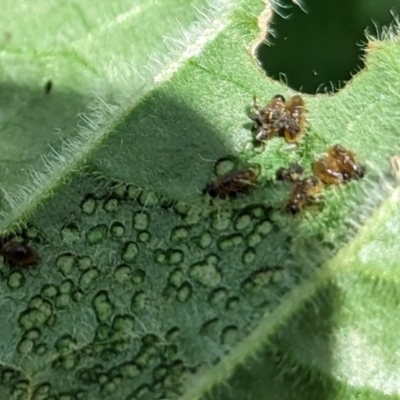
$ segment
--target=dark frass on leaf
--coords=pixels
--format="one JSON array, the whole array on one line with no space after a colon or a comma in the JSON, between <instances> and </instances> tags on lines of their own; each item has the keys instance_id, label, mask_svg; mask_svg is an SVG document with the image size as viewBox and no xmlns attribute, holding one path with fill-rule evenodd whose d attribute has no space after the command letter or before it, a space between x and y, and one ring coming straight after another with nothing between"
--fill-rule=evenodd
<instances>
[{"instance_id":1,"label":"dark frass on leaf","mask_svg":"<svg viewBox=\"0 0 400 400\"><path fill-rule=\"evenodd\" d=\"M10 240L2 239L0 242L0 253L8 263L12 265L19 266L28 266L37 263L38 259L38 255L27 245Z\"/></svg>"}]
</instances>

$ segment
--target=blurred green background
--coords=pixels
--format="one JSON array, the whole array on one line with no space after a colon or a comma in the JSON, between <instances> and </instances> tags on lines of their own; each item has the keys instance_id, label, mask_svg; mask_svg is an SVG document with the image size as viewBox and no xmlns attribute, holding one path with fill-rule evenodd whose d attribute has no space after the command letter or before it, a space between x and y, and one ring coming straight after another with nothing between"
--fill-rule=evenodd
<instances>
[{"instance_id":1,"label":"blurred green background","mask_svg":"<svg viewBox=\"0 0 400 400\"><path fill-rule=\"evenodd\" d=\"M292 0L279 0L280 7L275 6L276 12L272 21L272 33L268 35L266 42L259 47L258 54L261 64L268 75L277 80L281 80L293 89L312 94L316 93L333 92L343 87L348 80L364 66L363 59L365 54L366 32L375 37L380 35L383 28L393 26L395 19L400 10L400 0L337 0L333 1L321 0L301 0L301 8L294 4Z\"/></svg>"}]
</instances>

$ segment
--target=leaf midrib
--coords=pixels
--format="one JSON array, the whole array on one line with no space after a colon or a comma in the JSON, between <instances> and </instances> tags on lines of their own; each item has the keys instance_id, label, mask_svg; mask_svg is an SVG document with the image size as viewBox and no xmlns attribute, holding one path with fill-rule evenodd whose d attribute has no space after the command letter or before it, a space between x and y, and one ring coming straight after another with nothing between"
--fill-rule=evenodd
<instances>
[{"instance_id":1,"label":"leaf midrib","mask_svg":"<svg viewBox=\"0 0 400 400\"><path fill-rule=\"evenodd\" d=\"M11 211L5 214L0 224L0 234L5 235L13 231L18 230L21 225L27 221L37 208L41 204L55 192L59 186L71 179L80 168L112 133L116 131L117 126L131 114L136 107L164 83L171 79L173 75L183 67L189 60L197 55L231 23L231 15L230 10L232 2L227 1L224 5L224 9L220 11L218 15L213 15L211 21L202 16L206 23L201 34L196 35L193 40L188 40L176 57L172 57L169 63L154 77L152 82L143 88L142 94L133 101L128 101L116 107L117 112L105 116L109 122L101 124L99 129L95 129L90 134L80 131L76 139L68 139L59 155L55 151L44 157L45 163L50 164L50 174L41 174L33 171L32 175L41 182L35 186L21 188L20 192L12 196L5 192L5 197L11 206ZM110 111L111 107L99 95L98 99L102 113ZM88 121L88 125L97 123L89 116L82 116Z\"/></svg>"}]
</instances>

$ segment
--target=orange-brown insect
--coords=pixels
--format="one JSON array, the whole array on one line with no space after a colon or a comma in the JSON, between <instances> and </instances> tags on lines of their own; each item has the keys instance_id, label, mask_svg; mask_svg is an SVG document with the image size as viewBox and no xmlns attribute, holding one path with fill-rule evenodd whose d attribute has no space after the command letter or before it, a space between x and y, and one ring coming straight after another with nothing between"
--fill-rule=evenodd
<instances>
[{"instance_id":1,"label":"orange-brown insect","mask_svg":"<svg viewBox=\"0 0 400 400\"><path fill-rule=\"evenodd\" d=\"M242 192L257 181L258 174L251 169L243 169L239 170L234 170L227 173L220 177L207 188L207 191L210 196L213 197L219 196L220 198L224 198L228 196L234 197L238 192Z\"/></svg>"},{"instance_id":2,"label":"orange-brown insect","mask_svg":"<svg viewBox=\"0 0 400 400\"><path fill-rule=\"evenodd\" d=\"M254 97L253 104L253 108L257 110L258 113L249 117L255 122L258 132L255 138L259 141L270 139L278 135L282 134L284 125L282 118L284 116L285 106L285 98L279 94L274 96L271 100L265 107L261 107L257 104L256 97Z\"/></svg>"},{"instance_id":3,"label":"orange-brown insect","mask_svg":"<svg viewBox=\"0 0 400 400\"><path fill-rule=\"evenodd\" d=\"M314 173L324 184L338 184L350 181L352 179L359 179L363 177L365 173L365 167L358 162L354 153L344 148L343 146L337 144L328 149L327 153L314 163L313 168Z\"/></svg>"},{"instance_id":4,"label":"orange-brown insect","mask_svg":"<svg viewBox=\"0 0 400 400\"><path fill-rule=\"evenodd\" d=\"M290 98L286 104L285 114L284 121L284 134L285 140L289 143L296 143L301 139L304 134L306 122L306 110L304 101L302 97L298 95L295 95Z\"/></svg>"},{"instance_id":5,"label":"orange-brown insect","mask_svg":"<svg viewBox=\"0 0 400 400\"><path fill-rule=\"evenodd\" d=\"M276 179L278 180L290 182L295 182L299 181L300 177L304 170L302 166L300 164L296 163L291 163L288 168L281 168L277 170L276 175Z\"/></svg>"},{"instance_id":6,"label":"orange-brown insect","mask_svg":"<svg viewBox=\"0 0 400 400\"><path fill-rule=\"evenodd\" d=\"M6 261L10 262L16 265L26 266L34 264L38 261L38 257L36 253L29 247L23 244L9 240L4 239L0 241L0 253Z\"/></svg>"},{"instance_id":7,"label":"orange-brown insect","mask_svg":"<svg viewBox=\"0 0 400 400\"><path fill-rule=\"evenodd\" d=\"M287 212L293 214L297 214L306 205L315 199L318 194L323 190L323 184L316 176L312 176L301 180L296 183L294 187L286 207Z\"/></svg>"}]
</instances>

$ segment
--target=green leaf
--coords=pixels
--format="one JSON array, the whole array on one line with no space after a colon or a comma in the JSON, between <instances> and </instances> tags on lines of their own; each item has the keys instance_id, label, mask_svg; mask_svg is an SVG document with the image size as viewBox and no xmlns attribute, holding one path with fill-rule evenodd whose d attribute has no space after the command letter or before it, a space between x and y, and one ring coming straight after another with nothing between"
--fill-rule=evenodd
<instances>
[{"instance_id":1,"label":"green leaf","mask_svg":"<svg viewBox=\"0 0 400 400\"><path fill-rule=\"evenodd\" d=\"M15 2L7 0L2 4L2 35L0 42L2 66L0 104L1 147L3 151L0 160L1 186L6 195L3 207L13 214L7 221L16 218L28 208L33 208L56 186L61 183L71 170L81 169L80 165L92 150L94 144L102 140L105 133L93 129L93 124L110 115L99 116L95 101L100 95L103 100L123 96L129 87L129 96L139 99L154 85L154 78L164 66L157 61L174 61L187 38L175 40L182 32L188 32L189 38L197 30L205 29L205 24L198 21L199 13L204 12L204 20L209 15L223 11L226 2L219 2L210 10L205 0L176 0L172 8L168 2L161 9L158 1L134 1L118 0L108 4L94 5L90 1L66 3L59 9L59 4L36 0L32 2ZM84 112L91 114L91 123L83 126L79 115ZM49 79L53 84L51 92L46 96L44 86ZM7 203L19 208L17 212L7 209ZM49 156L49 148L54 149Z\"/></svg>"},{"instance_id":2,"label":"green leaf","mask_svg":"<svg viewBox=\"0 0 400 400\"><path fill-rule=\"evenodd\" d=\"M26 69L27 102L35 105L26 121L38 116L44 102L50 107L44 129L32 121L32 132L50 132L56 109L71 108L62 113L69 136L42 168L36 158L21 157L2 184L6 202L2 211L1 232L9 233L24 225L20 234L40 256L40 265L29 269L12 268L7 262L0 264L1 320L5 321L0 341L2 399L235 399L390 398L399 394L396 351L398 347L397 233L399 228L399 191L387 158L399 152L397 113L400 95L399 42L394 36L371 41L366 70L358 74L340 93L330 96L305 96L309 113L309 130L296 149L289 149L280 137L269 141L261 153L253 147L246 108L255 93L265 102L275 93L291 94L285 85L266 79L250 52L272 10L258 0L222 1L201 15L179 46L167 56L159 33L177 34L171 3L143 2L131 10L131 4L120 2L112 10L88 7L47 5L38 1L25 18L39 17L52 23L43 36L43 49L38 46L32 25L20 18L18 26L32 26L32 33L17 40L26 66L10 64L9 75ZM311 163L330 145L338 142L354 151L367 166L366 178L342 187L326 188L322 205L310 207L295 218L283 212L291 187L270 182L277 168L299 160L310 173ZM201 192L223 165L216 160L229 156L237 159L235 164L259 163L263 169L256 188L234 200L210 202ZM49 46L54 62L66 65L59 78L66 96L57 98L58 80L48 75L37 87L43 58L21 50L34 48L40 56ZM157 50L160 69L144 69L149 48ZM24 123L10 117L12 110L30 110L4 100L11 125ZM75 114L93 106L74 136ZM37 168L30 184L17 172L29 165ZM180 2L185 26L194 19L194 10ZM54 81L54 93L37 95L49 77ZM59 30L68 17L80 23L71 32ZM19 137L16 153L23 154L33 146ZM45 138L35 154L43 154L47 143ZM86 93L94 87L98 103ZM6 12L12 17L12 3L6 3Z\"/></svg>"}]
</instances>

